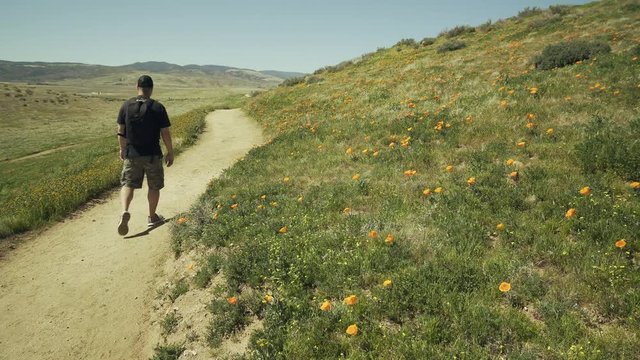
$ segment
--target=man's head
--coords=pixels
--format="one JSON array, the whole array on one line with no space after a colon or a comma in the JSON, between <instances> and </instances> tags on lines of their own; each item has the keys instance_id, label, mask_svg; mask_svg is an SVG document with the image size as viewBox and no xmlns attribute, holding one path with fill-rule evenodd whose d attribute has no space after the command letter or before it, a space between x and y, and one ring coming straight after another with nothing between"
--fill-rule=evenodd
<instances>
[{"instance_id":1,"label":"man's head","mask_svg":"<svg viewBox=\"0 0 640 360\"><path fill-rule=\"evenodd\" d=\"M138 94L141 95L148 97L152 96L153 88L153 81L151 77L147 75L143 75L138 79L137 86Z\"/></svg>"}]
</instances>

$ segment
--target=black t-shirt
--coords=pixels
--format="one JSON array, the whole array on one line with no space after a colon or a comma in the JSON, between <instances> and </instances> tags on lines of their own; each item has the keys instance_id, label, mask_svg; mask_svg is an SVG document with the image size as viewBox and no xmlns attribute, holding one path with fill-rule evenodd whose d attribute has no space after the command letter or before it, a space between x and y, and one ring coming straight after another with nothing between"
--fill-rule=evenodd
<instances>
[{"instance_id":1,"label":"black t-shirt","mask_svg":"<svg viewBox=\"0 0 640 360\"><path fill-rule=\"evenodd\" d=\"M122 106L119 112L117 123L126 126L125 135L127 139L127 149L126 154L127 158L155 155L162 156L160 144L160 129L171 126L165 107L157 101L139 96L127 100Z\"/></svg>"}]
</instances>

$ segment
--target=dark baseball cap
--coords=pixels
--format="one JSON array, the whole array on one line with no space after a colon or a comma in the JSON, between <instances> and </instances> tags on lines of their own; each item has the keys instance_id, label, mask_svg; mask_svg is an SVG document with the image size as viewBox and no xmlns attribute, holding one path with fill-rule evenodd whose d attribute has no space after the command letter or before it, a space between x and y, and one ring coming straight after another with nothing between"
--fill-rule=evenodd
<instances>
[{"instance_id":1,"label":"dark baseball cap","mask_svg":"<svg viewBox=\"0 0 640 360\"><path fill-rule=\"evenodd\" d=\"M137 84L138 87L143 88L153 88L153 81L151 77L147 75L143 75L139 77Z\"/></svg>"}]
</instances>

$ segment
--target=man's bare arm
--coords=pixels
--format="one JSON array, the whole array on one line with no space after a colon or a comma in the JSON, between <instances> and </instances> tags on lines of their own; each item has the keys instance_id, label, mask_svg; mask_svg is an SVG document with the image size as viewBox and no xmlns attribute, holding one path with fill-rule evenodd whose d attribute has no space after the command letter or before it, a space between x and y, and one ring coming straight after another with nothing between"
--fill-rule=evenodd
<instances>
[{"instance_id":1,"label":"man's bare arm","mask_svg":"<svg viewBox=\"0 0 640 360\"><path fill-rule=\"evenodd\" d=\"M120 134L124 134L126 130L126 126L124 124L120 124L119 123L117 132L118 134L117 138L118 137L120 152L120 159L123 160L125 159L126 151L126 146L127 144L126 137L120 135Z\"/></svg>"},{"instance_id":2,"label":"man's bare arm","mask_svg":"<svg viewBox=\"0 0 640 360\"><path fill-rule=\"evenodd\" d=\"M167 167L170 167L173 163L174 159L174 155L170 130L167 126L166 128L161 128L161 137L165 145L167 152L165 156L165 160Z\"/></svg>"}]
</instances>

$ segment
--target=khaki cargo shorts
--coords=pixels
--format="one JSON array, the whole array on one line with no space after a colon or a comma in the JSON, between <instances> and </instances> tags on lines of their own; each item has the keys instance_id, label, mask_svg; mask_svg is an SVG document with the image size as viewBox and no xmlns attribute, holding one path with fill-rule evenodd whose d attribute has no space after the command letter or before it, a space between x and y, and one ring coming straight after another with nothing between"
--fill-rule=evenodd
<instances>
[{"instance_id":1,"label":"khaki cargo shorts","mask_svg":"<svg viewBox=\"0 0 640 360\"><path fill-rule=\"evenodd\" d=\"M123 169L121 175L121 185L124 186L136 189L142 188L143 178L146 173L148 187L152 190L161 190L164 186L164 181L163 160L162 156L156 156L143 156L132 158L128 158L124 160Z\"/></svg>"}]
</instances>

